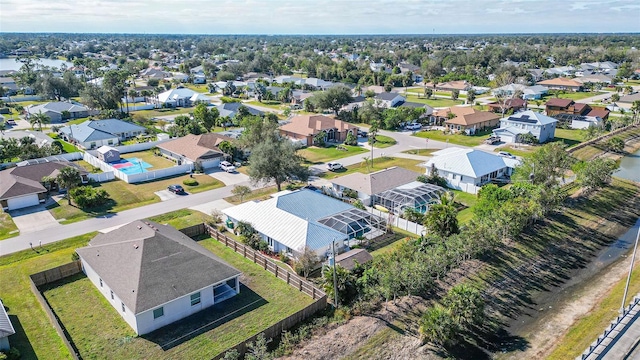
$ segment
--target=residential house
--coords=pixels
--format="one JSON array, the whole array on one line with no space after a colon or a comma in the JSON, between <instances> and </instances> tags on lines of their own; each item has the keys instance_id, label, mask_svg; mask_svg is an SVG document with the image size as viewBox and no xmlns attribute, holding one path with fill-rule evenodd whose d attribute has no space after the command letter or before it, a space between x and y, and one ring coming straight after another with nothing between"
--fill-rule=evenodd
<instances>
[{"instance_id":1,"label":"residential house","mask_svg":"<svg viewBox=\"0 0 640 360\"><path fill-rule=\"evenodd\" d=\"M10 349L9 336L10 336L16 333L14 328L3 304L0 299L0 351L7 351Z\"/></svg>"},{"instance_id":2,"label":"residential house","mask_svg":"<svg viewBox=\"0 0 640 360\"><path fill-rule=\"evenodd\" d=\"M478 131L495 127L498 125L499 116L495 113L478 110L470 106L457 106L436 110L433 115L436 123L443 123L451 132L464 132L468 134L474 134Z\"/></svg>"},{"instance_id":3,"label":"residential house","mask_svg":"<svg viewBox=\"0 0 640 360\"><path fill-rule=\"evenodd\" d=\"M220 117L226 117L230 119L234 119L242 106L252 115L259 116L263 116L264 112L239 102L232 102L228 103L224 103L216 106Z\"/></svg>"},{"instance_id":4,"label":"residential house","mask_svg":"<svg viewBox=\"0 0 640 360\"><path fill-rule=\"evenodd\" d=\"M268 245L270 250L279 253L285 253L289 256L298 258L307 246L323 258L331 248L334 241L338 249L342 248L345 241L356 237L365 236L370 233L379 235L379 230L384 228L384 221L376 216L352 206L344 202L310 190L303 189L294 191L284 191L273 195L270 199L262 201L251 201L222 210L235 228L240 221L250 223Z\"/></svg>"},{"instance_id":5,"label":"residential house","mask_svg":"<svg viewBox=\"0 0 640 360\"><path fill-rule=\"evenodd\" d=\"M345 141L348 133L350 132L357 137L358 127L350 123L322 115L299 115L291 118L290 123L280 126L280 132L283 136L287 136L294 141L300 142L303 146L310 146L314 144L314 137L321 132L325 134L325 141L330 142L341 142Z\"/></svg>"},{"instance_id":6,"label":"residential house","mask_svg":"<svg viewBox=\"0 0 640 360\"><path fill-rule=\"evenodd\" d=\"M622 104L626 104L630 105L634 103L636 101L640 101L640 93L636 92L638 93L635 93L623 96L619 99L618 103Z\"/></svg>"},{"instance_id":7,"label":"residential house","mask_svg":"<svg viewBox=\"0 0 640 360\"><path fill-rule=\"evenodd\" d=\"M209 104L211 99L203 94L199 93L187 88L178 88L176 89L171 89L162 93L158 94L158 101L166 107L188 107L194 105L198 103L202 103Z\"/></svg>"},{"instance_id":8,"label":"residential house","mask_svg":"<svg viewBox=\"0 0 640 360\"><path fill-rule=\"evenodd\" d=\"M521 94L522 99L526 100L539 99L543 97L549 90L545 87L540 85L528 86L521 84L509 84L492 90L492 94L495 96L502 96L511 97L517 93Z\"/></svg>"},{"instance_id":9,"label":"residential house","mask_svg":"<svg viewBox=\"0 0 640 360\"><path fill-rule=\"evenodd\" d=\"M146 79L162 79L169 78L171 77L171 73L164 71L163 70L159 68L150 67L148 68L143 70L139 72L139 76Z\"/></svg>"},{"instance_id":10,"label":"residential house","mask_svg":"<svg viewBox=\"0 0 640 360\"><path fill-rule=\"evenodd\" d=\"M167 142L156 145L163 155L175 160L180 164L189 162L196 164L205 170L218 167L220 162L224 158L225 154L219 149L219 145L224 141L235 142L233 138L215 133L205 133L207 134L195 135L190 134Z\"/></svg>"},{"instance_id":11,"label":"residential house","mask_svg":"<svg viewBox=\"0 0 640 360\"><path fill-rule=\"evenodd\" d=\"M392 108L398 106L406 100L406 98L398 93L390 92L383 92L381 93L377 93L374 98L376 102L376 104L380 107L388 108Z\"/></svg>"},{"instance_id":12,"label":"residential house","mask_svg":"<svg viewBox=\"0 0 640 360\"><path fill-rule=\"evenodd\" d=\"M545 87L550 90L554 89L559 90L580 91L582 88L582 84L573 79L566 78L562 77L558 77L553 79L545 80L538 82L537 84Z\"/></svg>"},{"instance_id":13,"label":"residential house","mask_svg":"<svg viewBox=\"0 0 640 360\"><path fill-rule=\"evenodd\" d=\"M504 118L500 119L500 128L493 130L494 135L500 138L502 142L509 143L516 143L521 142L521 136L524 134L531 134L537 139L539 143L543 143L553 139L555 135L556 124L558 120L540 113L527 110L512 115Z\"/></svg>"},{"instance_id":14,"label":"residential house","mask_svg":"<svg viewBox=\"0 0 640 360\"><path fill-rule=\"evenodd\" d=\"M449 147L432 153L432 158L424 164L428 176L436 169L439 176L445 178L449 187L455 189L474 194L478 192L481 186L493 181L504 181L508 180L516 166L520 164L518 160L504 157L494 154L474 149L453 147Z\"/></svg>"},{"instance_id":15,"label":"residential house","mask_svg":"<svg viewBox=\"0 0 640 360\"><path fill-rule=\"evenodd\" d=\"M400 167L393 167L366 174L358 172L336 178L331 181L333 192L339 196L345 196L346 191L354 192L357 199L361 200L364 205L369 206L373 206L373 197L377 194L390 190L402 185L415 181L420 174Z\"/></svg>"},{"instance_id":16,"label":"residential house","mask_svg":"<svg viewBox=\"0 0 640 360\"><path fill-rule=\"evenodd\" d=\"M173 227L146 220L137 220L115 230L97 235L90 241L88 246L76 250L82 264L82 269L92 283L107 301L138 335L146 334L224 301L238 294L240 290L239 277L242 273Z\"/></svg>"},{"instance_id":17,"label":"residential house","mask_svg":"<svg viewBox=\"0 0 640 360\"><path fill-rule=\"evenodd\" d=\"M89 120L79 124L62 127L59 131L65 140L70 141L86 149L94 149L104 145L113 146L117 145L122 141L141 135L146 133L146 128L135 124L117 119L106 119L102 120Z\"/></svg>"},{"instance_id":18,"label":"residential house","mask_svg":"<svg viewBox=\"0 0 640 360\"><path fill-rule=\"evenodd\" d=\"M305 100L313 96L313 93L300 90L294 90L292 91L291 100L291 105L298 106L302 108L304 105Z\"/></svg>"},{"instance_id":19,"label":"residential house","mask_svg":"<svg viewBox=\"0 0 640 360\"><path fill-rule=\"evenodd\" d=\"M428 105L422 103L410 102L405 101L396 107L399 108L409 108L414 109L421 108L425 109L425 111L421 117L421 118L425 118L431 116L434 112L434 108Z\"/></svg>"},{"instance_id":20,"label":"residential house","mask_svg":"<svg viewBox=\"0 0 640 360\"><path fill-rule=\"evenodd\" d=\"M474 86L465 80L456 80L458 81L453 81L441 83L435 85L435 89L438 91L452 91L456 90L460 92L461 93L465 93Z\"/></svg>"},{"instance_id":21,"label":"residential house","mask_svg":"<svg viewBox=\"0 0 640 360\"><path fill-rule=\"evenodd\" d=\"M514 98L510 99L506 99L503 103L497 101L487 104L489 111L497 113L517 112L523 109L527 109L527 101L519 98Z\"/></svg>"},{"instance_id":22,"label":"residential house","mask_svg":"<svg viewBox=\"0 0 640 360\"><path fill-rule=\"evenodd\" d=\"M10 131L6 131L0 132L0 139L9 139L13 138L19 141L23 138L26 137L33 139L34 143L40 147L44 145L50 145L53 143L54 139L39 131L25 130L14 130ZM0 118L0 123L2 120Z\"/></svg>"},{"instance_id":23,"label":"residential house","mask_svg":"<svg viewBox=\"0 0 640 360\"><path fill-rule=\"evenodd\" d=\"M545 105L546 115L557 118L560 116L567 118L567 116L582 116L599 117L603 120L607 120L610 112L608 109L601 107L592 107L591 105L584 103L577 103L570 99L551 98Z\"/></svg>"},{"instance_id":24,"label":"residential house","mask_svg":"<svg viewBox=\"0 0 640 360\"><path fill-rule=\"evenodd\" d=\"M87 171L73 163L65 161L53 161L31 164L27 161L25 165L18 166L0 171L0 206L4 211L9 211L37 205L46 201L47 189L43 184L43 178L48 177L55 178L63 168L71 166L77 168L80 173L80 179L83 184L88 182ZM56 184L51 184L53 190L57 188Z\"/></svg>"},{"instance_id":25,"label":"residential house","mask_svg":"<svg viewBox=\"0 0 640 360\"><path fill-rule=\"evenodd\" d=\"M15 81L12 77L0 77L0 87L1 87L5 89L5 95L2 96L11 96L17 94L19 88Z\"/></svg>"},{"instance_id":26,"label":"residential house","mask_svg":"<svg viewBox=\"0 0 640 360\"><path fill-rule=\"evenodd\" d=\"M544 77L544 70L542 69L527 69L527 73L528 71L530 75L531 74L533 81L536 82L541 81Z\"/></svg>"},{"instance_id":27,"label":"residential house","mask_svg":"<svg viewBox=\"0 0 640 360\"><path fill-rule=\"evenodd\" d=\"M79 103L71 102L49 102L44 104L34 105L30 105L26 107L27 117L40 113L46 115L50 118L52 123L59 123L66 120L87 117L91 115L96 115L100 112L96 110L91 110L87 107Z\"/></svg>"},{"instance_id":28,"label":"residential house","mask_svg":"<svg viewBox=\"0 0 640 360\"><path fill-rule=\"evenodd\" d=\"M611 76L595 73L597 74L585 74L582 76L574 78L573 80L576 81L584 86L588 84L592 84L598 86L605 86L610 85L614 82Z\"/></svg>"}]
</instances>

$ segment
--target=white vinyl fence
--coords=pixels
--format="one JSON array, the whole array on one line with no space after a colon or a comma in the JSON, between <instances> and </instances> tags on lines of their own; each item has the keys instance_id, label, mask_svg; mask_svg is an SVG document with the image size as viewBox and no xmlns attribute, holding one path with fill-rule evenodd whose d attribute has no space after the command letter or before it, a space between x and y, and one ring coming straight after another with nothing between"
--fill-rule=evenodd
<instances>
[{"instance_id":1,"label":"white vinyl fence","mask_svg":"<svg viewBox=\"0 0 640 360\"><path fill-rule=\"evenodd\" d=\"M85 152L84 160L90 164L101 169L104 173L112 172L114 176L128 183L135 183L154 180L181 174L190 173L193 169L193 164L189 162L184 164L168 168L149 171L137 174L126 174L99 159L89 152ZM142 144L134 144L137 145L144 145Z\"/></svg>"},{"instance_id":2,"label":"white vinyl fence","mask_svg":"<svg viewBox=\"0 0 640 360\"><path fill-rule=\"evenodd\" d=\"M115 179L114 173L111 171L107 172L97 173L90 173L88 174L88 178L96 182L103 182L110 181Z\"/></svg>"},{"instance_id":3,"label":"white vinyl fence","mask_svg":"<svg viewBox=\"0 0 640 360\"><path fill-rule=\"evenodd\" d=\"M408 231L417 235L421 235L423 231L423 226L419 224L401 218L397 214L386 213L371 207L366 207L367 211L384 219L389 223L401 229Z\"/></svg>"}]
</instances>

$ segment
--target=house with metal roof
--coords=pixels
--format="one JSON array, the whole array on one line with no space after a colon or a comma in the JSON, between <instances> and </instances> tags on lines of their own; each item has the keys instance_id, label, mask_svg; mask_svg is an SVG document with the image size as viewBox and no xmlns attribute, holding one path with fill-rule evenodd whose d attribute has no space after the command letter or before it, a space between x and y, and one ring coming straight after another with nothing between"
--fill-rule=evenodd
<instances>
[{"instance_id":1,"label":"house with metal roof","mask_svg":"<svg viewBox=\"0 0 640 360\"><path fill-rule=\"evenodd\" d=\"M475 149L454 147L451 147L431 153L434 156L424 164L428 176L436 168L438 175L445 178L449 187L455 189L475 194L479 190L481 186L494 180L507 179L511 176L514 168L520 164L520 160L505 157Z\"/></svg>"},{"instance_id":2,"label":"house with metal roof","mask_svg":"<svg viewBox=\"0 0 640 360\"><path fill-rule=\"evenodd\" d=\"M198 103L210 103L210 98L203 94L199 93L187 88L177 88L175 89L171 89L159 94L158 95L158 101L165 106L170 107L186 107L191 106Z\"/></svg>"},{"instance_id":3,"label":"house with metal roof","mask_svg":"<svg viewBox=\"0 0 640 360\"><path fill-rule=\"evenodd\" d=\"M9 336L15 334L15 330L9 318L2 301L0 301L0 351L10 350Z\"/></svg>"},{"instance_id":4,"label":"house with metal roof","mask_svg":"<svg viewBox=\"0 0 640 360\"><path fill-rule=\"evenodd\" d=\"M104 145L110 146L114 146L127 139L146 133L146 128L135 124L117 119L105 119L103 120L89 120L77 125L73 124L69 126L62 127L59 131L65 140L72 142L86 149L94 149Z\"/></svg>"},{"instance_id":5,"label":"house with metal roof","mask_svg":"<svg viewBox=\"0 0 640 360\"><path fill-rule=\"evenodd\" d=\"M555 131L558 120L540 113L528 110L500 119L500 128L493 130L494 135L500 138L502 142L509 143L516 143L521 142L521 136L524 134L531 134L537 139L539 143L543 143L553 139L555 136Z\"/></svg>"},{"instance_id":6,"label":"house with metal roof","mask_svg":"<svg viewBox=\"0 0 640 360\"><path fill-rule=\"evenodd\" d=\"M82 263L82 269L98 290L138 335L143 335L224 301L238 294L240 290L239 277L242 273L173 227L145 220L138 220L111 231L98 235L91 240L88 246L76 250Z\"/></svg>"},{"instance_id":7,"label":"house with metal roof","mask_svg":"<svg viewBox=\"0 0 640 360\"><path fill-rule=\"evenodd\" d=\"M235 226L240 222L250 223L268 245L273 252L284 252L290 256L299 256L307 246L321 256L325 256L334 241L340 249L348 239L376 234L385 227L384 220L374 215L341 201L313 191L304 189L295 191L285 191L275 194L270 199L262 201L250 201L227 209L221 210Z\"/></svg>"}]
</instances>

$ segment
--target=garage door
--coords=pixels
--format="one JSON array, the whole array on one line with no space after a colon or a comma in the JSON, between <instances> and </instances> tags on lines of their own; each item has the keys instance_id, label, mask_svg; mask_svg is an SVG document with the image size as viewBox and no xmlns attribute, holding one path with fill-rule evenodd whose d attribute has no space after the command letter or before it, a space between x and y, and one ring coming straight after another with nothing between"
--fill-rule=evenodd
<instances>
[{"instance_id":1,"label":"garage door","mask_svg":"<svg viewBox=\"0 0 640 360\"><path fill-rule=\"evenodd\" d=\"M8 206L9 210L13 210L31 206L38 205L39 203L39 199L37 194L30 195L9 199L8 200Z\"/></svg>"},{"instance_id":2,"label":"garage door","mask_svg":"<svg viewBox=\"0 0 640 360\"><path fill-rule=\"evenodd\" d=\"M512 136L504 135L500 135L500 138L502 142L507 143L514 143L514 137Z\"/></svg>"},{"instance_id":3,"label":"garage door","mask_svg":"<svg viewBox=\"0 0 640 360\"><path fill-rule=\"evenodd\" d=\"M205 160L207 161L202 161L201 164L204 169L209 169L213 168L218 167L220 162L220 158L215 158L217 159Z\"/></svg>"}]
</instances>

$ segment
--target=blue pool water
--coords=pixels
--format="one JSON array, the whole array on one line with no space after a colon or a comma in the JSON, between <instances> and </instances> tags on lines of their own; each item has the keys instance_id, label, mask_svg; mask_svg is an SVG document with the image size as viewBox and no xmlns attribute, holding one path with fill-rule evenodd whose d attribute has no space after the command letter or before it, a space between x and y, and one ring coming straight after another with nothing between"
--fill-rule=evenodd
<instances>
[{"instance_id":1,"label":"blue pool water","mask_svg":"<svg viewBox=\"0 0 640 360\"><path fill-rule=\"evenodd\" d=\"M128 159L122 159L116 162L110 164L124 173L128 175L143 173L148 171L147 169L153 166L137 158L130 158Z\"/></svg>"}]
</instances>

